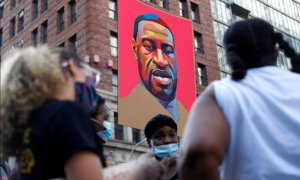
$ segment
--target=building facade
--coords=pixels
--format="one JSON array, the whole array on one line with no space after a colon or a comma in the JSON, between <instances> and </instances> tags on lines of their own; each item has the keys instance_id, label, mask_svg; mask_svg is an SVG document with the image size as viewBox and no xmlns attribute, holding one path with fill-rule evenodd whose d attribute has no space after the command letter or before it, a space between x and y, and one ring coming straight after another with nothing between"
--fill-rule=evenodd
<instances>
[{"instance_id":1,"label":"building facade","mask_svg":"<svg viewBox=\"0 0 300 180\"><path fill-rule=\"evenodd\" d=\"M229 73L229 69L225 62L225 53L223 45L223 35L229 25L238 20L251 17L255 17L264 19L269 22L275 27L276 31L283 33L284 38L294 47L297 52L300 52L300 0L232 0L210 0L212 13L213 17L214 31L216 39L217 45L217 51L220 69L221 71L221 78L226 77ZM290 68L290 62L288 58L287 59L281 51L280 53L277 65L285 69Z\"/></svg>"},{"instance_id":2,"label":"building facade","mask_svg":"<svg viewBox=\"0 0 300 180\"><path fill-rule=\"evenodd\" d=\"M118 4L117 0L89 0L85 1L73 0L0 0L0 61L8 56L14 49L19 48L47 44L52 47L59 46L70 48L77 52L85 61L102 72L98 93L106 99L106 103L111 111L110 121L114 130L112 140L105 144L105 153L111 164L128 161L130 152L135 144L144 139L143 131L118 124L118 108L117 103L118 81ZM211 9L209 0L141 0L139 1L160 10L174 15L188 19L193 23L195 71L197 94L201 93L210 82L220 78L220 73L217 56L216 44L213 29L213 23ZM136 158L139 154L149 150L147 143L142 143L133 154L132 158Z\"/></svg>"}]
</instances>

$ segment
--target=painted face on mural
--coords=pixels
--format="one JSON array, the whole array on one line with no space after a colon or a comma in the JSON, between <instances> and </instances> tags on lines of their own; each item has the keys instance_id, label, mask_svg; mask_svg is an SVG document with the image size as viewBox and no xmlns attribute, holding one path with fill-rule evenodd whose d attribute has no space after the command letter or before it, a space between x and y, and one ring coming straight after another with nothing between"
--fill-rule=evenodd
<instances>
[{"instance_id":1,"label":"painted face on mural","mask_svg":"<svg viewBox=\"0 0 300 180\"><path fill-rule=\"evenodd\" d=\"M174 40L172 34L169 29L155 22L144 20L139 23L137 35L135 40L133 40L133 52L138 61L139 74L142 81L145 87L156 97L160 99L165 101L169 101L174 99L177 85L177 65L175 52L174 45Z\"/></svg>"}]
</instances>

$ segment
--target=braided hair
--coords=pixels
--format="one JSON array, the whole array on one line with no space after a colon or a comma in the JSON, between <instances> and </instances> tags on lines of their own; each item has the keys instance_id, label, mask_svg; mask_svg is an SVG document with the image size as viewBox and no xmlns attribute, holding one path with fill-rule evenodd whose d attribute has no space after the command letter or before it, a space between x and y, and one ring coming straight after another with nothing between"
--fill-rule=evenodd
<instances>
[{"instance_id":1,"label":"braided hair","mask_svg":"<svg viewBox=\"0 0 300 180\"><path fill-rule=\"evenodd\" d=\"M284 52L285 56L286 56L291 59L291 62L292 66L291 71L298 73L300 73L300 54L295 52L295 50L283 39L283 35L280 33L276 32L274 36L275 36L276 41L278 44L280 49Z\"/></svg>"},{"instance_id":2,"label":"braided hair","mask_svg":"<svg viewBox=\"0 0 300 180\"><path fill-rule=\"evenodd\" d=\"M275 65L277 60L277 56L276 45L278 42L280 50L283 50L284 54L291 59L292 69L290 69L294 72L300 72L300 55L296 53L292 47L284 40L281 33L275 32L273 26L267 22L261 19L255 18L236 22L230 26L225 33L224 38L224 43L226 54L226 59L228 64L231 69L232 73L232 80L239 80L243 79L246 75L248 69L257 67L261 67L269 65Z\"/></svg>"}]
</instances>

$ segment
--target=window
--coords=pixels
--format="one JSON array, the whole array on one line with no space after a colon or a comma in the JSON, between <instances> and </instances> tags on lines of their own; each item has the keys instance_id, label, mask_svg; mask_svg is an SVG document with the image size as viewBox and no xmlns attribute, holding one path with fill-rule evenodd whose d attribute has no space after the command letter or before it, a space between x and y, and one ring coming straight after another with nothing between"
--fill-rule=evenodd
<instances>
[{"instance_id":1,"label":"window","mask_svg":"<svg viewBox=\"0 0 300 180\"><path fill-rule=\"evenodd\" d=\"M141 141L140 130L135 128L132 128L132 138L134 143L137 143Z\"/></svg>"},{"instance_id":2,"label":"window","mask_svg":"<svg viewBox=\"0 0 300 180\"><path fill-rule=\"evenodd\" d=\"M152 3L155 4L156 4L156 0L147 0L147 1Z\"/></svg>"},{"instance_id":3,"label":"window","mask_svg":"<svg viewBox=\"0 0 300 180\"><path fill-rule=\"evenodd\" d=\"M0 0L0 19L3 18L4 10L4 0Z\"/></svg>"},{"instance_id":4,"label":"window","mask_svg":"<svg viewBox=\"0 0 300 180\"><path fill-rule=\"evenodd\" d=\"M8 37L13 38L15 36L16 26L16 22L14 17L12 20L11 18L10 25L10 36Z\"/></svg>"},{"instance_id":5,"label":"window","mask_svg":"<svg viewBox=\"0 0 300 180\"><path fill-rule=\"evenodd\" d=\"M191 13L192 17L192 20L196 22L200 22L199 10L199 6L196 4L191 2L191 11L192 9Z\"/></svg>"},{"instance_id":6,"label":"window","mask_svg":"<svg viewBox=\"0 0 300 180\"><path fill-rule=\"evenodd\" d=\"M235 3L231 3L230 5L231 5L232 14L233 14L239 17L243 18L247 18L249 15L250 11ZM268 8L266 5L265 7L265 13L268 14L270 9L272 8ZM265 19L269 18L270 17L265 17Z\"/></svg>"},{"instance_id":7,"label":"window","mask_svg":"<svg viewBox=\"0 0 300 180\"><path fill-rule=\"evenodd\" d=\"M115 57L119 56L118 55L118 40L117 33L113 32L111 32L110 35L110 45L111 55Z\"/></svg>"},{"instance_id":8,"label":"window","mask_svg":"<svg viewBox=\"0 0 300 180\"><path fill-rule=\"evenodd\" d=\"M124 140L123 126L118 124L118 113L116 112L114 112L114 119L115 135L115 139L118 140Z\"/></svg>"},{"instance_id":9,"label":"window","mask_svg":"<svg viewBox=\"0 0 300 180\"><path fill-rule=\"evenodd\" d=\"M76 20L76 4L75 0L71 0L69 4L70 8L70 17L71 19L70 20L71 24L75 22Z\"/></svg>"},{"instance_id":10,"label":"window","mask_svg":"<svg viewBox=\"0 0 300 180\"><path fill-rule=\"evenodd\" d=\"M19 12L18 17L18 32L22 31L24 28L24 10L23 10Z\"/></svg>"},{"instance_id":11,"label":"window","mask_svg":"<svg viewBox=\"0 0 300 180\"><path fill-rule=\"evenodd\" d=\"M48 0L42 0L42 12L46 11L48 8Z\"/></svg>"},{"instance_id":12,"label":"window","mask_svg":"<svg viewBox=\"0 0 300 180\"><path fill-rule=\"evenodd\" d=\"M42 41L43 43L47 43L48 41L48 23L46 20L43 24L42 22Z\"/></svg>"},{"instance_id":13,"label":"window","mask_svg":"<svg viewBox=\"0 0 300 180\"><path fill-rule=\"evenodd\" d=\"M159 2L159 6L164 8L167 9L169 8L169 4L168 0L160 0Z\"/></svg>"},{"instance_id":14,"label":"window","mask_svg":"<svg viewBox=\"0 0 300 180\"><path fill-rule=\"evenodd\" d=\"M32 36L33 46L35 46L35 48L38 44L38 30L36 27L36 29L32 31Z\"/></svg>"},{"instance_id":15,"label":"window","mask_svg":"<svg viewBox=\"0 0 300 180\"><path fill-rule=\"evenodd\" d=\"M117 95L118 91L118 75L117 71L113 70L112 79L112 83L113 91L114 95Z\"/></svg>"},{"instance_id":16,"label":"window","mask_svg":"<svg viewBox=\"0 0 300 180\"><path fill-rule=\"evenodd\" d=\"M77 50L77 39L76 34L74 35L73 36L69 38L70 46L71 44L71 49L76 52Z\"/></svg>"},{"instance_id":17,"label":"window","mask_svg":"<svg viewBox=\"0 0 300 180\"><path fill-rule=\"evenodd\" d=\"M109 18L114 19L116 20L117 18L117 0L109 0Z\"/></svg>"},{"instance_id":18,"label":"window","mask_svg":"<svg viewBox=\"0 0 300 180\"><path fill-rule=\"evenodd\" d=\"M204 53L203 44L202 38L202 34L198 33L199 32L194 32L194 41L195 51L200 53Z\"/></svg>"},{"instance_id":19,"label":"window","mask_svg":"<svg viewBox=\"0 0 300 180\"><path fill-rule=\"evenodd\" d=\"M179 12L180 16L188 18L187 11L187 7L186 0L179 0Z\"/></svg>"},{"instance_id":20,"label":"window","mask_svg":"<svg viewBox=\"0 0 300 180\"><path fill-rule=\"evenodd\" d=\"M11 3L11 9L15 8L16 6L16 0L12 0L10 1Z\"/></svg>"},{"instance_id":21,"label":"window","mask_svg":"<svg viewBox=\"0 0 300 180\"><path fill-rule=\"evenodd\" d=\"M207 84L207 79L206 66L202 64L198 63L198 69L197 67L198 75L198 80L200 85L207 86L208 82Z\"/></svg>"},{"instance_id":22,"label":"window","mask_svg":"<svg viewBox=\"0 0 300 180\"><path fill-rule=\"evenodd\" d=\"M2 27L0 30L0 47L2 47L2 42L3 36L2 38L3 34Z\"/></svg>"},{"instance_id":23,"label":"window","mask_svg":"<svg viewBox=\"0 0 300 180\"><path fill-rule=\"evenodd\" d=\"M33 8L32 20L36 19L38 16L38 0L33 0L32 3L32 8L33 6L32 10Z\"/></svg>"},{"instance_id":24,"label":"window","mask_svg":"<svg viewBox=\"0 0 300 180\"><path fill-rule=\"evenodd\" d=\"M65 26L64 13L64 8L61 8L58 12L58 19L59 25L58 23L59 29L60 33L61 32L65 30Z\"/></svg>"},{"instance_id":25,"label":"window","mask_svg":"<svg viewBox=\"0 0 300 180\"><path fill-rule=\"evenodd\" d=\"M64 42L60 44L59 43L58 47L65 47L65 42Z\"/></svg>"}]
</instances>

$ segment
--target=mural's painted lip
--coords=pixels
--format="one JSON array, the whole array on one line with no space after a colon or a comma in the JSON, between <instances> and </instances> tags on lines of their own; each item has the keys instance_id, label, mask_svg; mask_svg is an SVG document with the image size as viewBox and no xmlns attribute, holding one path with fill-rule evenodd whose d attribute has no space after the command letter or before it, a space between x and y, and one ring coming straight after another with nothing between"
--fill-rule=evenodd
<instances>
[{"instance_id":1,"label":"mural's painted lip","mask_svg":"<svg viewBox=\"0 0 300 180\"><path fill-rule=\"evenodd\" d=\"M171 82L172 81L171 78L164 78L157 76L153 75L152 78L159 84L165 85L169 85Z\"/></svg>"},{"instance_id":2,"label":"mural's painted lip","mask_svg":"<svg viewBox=\"0 0 300 180\"><path fill-rule=\"evenodd\" d=\"M171 72L170 74L168 71L159 69L156 69L152 71L152 73L155 77L156 76L163 78L172 78Z\"/></svg>"}]
</instances>

